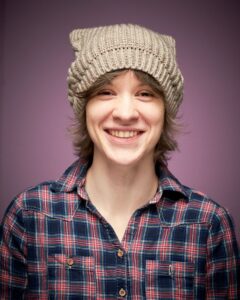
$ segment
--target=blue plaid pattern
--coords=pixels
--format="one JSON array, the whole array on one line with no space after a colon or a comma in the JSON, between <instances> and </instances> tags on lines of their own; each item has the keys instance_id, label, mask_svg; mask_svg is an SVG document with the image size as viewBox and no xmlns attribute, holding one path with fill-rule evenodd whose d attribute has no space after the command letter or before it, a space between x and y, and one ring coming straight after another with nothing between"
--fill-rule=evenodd
<instances>
[{"instance_id":1,"label":"blue plaid pattern","mask_svg":"<svg viewBox=\"0 0 240 300\"><path fill-rule=\"evenodd\" d=\"M135 300L152 299L240 299L240 258L231 218L226 210L206 196L183 185L166 169L156 168L159 179L159 188L154 198L145 206L136 211L132 217L121 244L111 226L104 220L88 198L84 187L87 164L79 160L69 167L58 181L43 183L20 194L12 202L8 208L0 228L0 299L42 299L64 299L68 300L81 299L131 299Z\"/></svg>"}]
</instances>

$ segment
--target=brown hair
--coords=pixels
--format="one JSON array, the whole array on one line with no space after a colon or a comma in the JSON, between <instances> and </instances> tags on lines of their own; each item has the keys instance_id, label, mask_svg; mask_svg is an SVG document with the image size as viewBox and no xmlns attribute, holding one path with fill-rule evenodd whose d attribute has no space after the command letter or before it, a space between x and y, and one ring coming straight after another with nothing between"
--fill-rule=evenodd
<instances>
[{"instance_id":1,"label":"brown hair","mask_svg":"<svg viewBox=\"0 0 240 300\"><path fill-rule=\"evenodd\" d=\"M88 101L95 92L104 85L109 83L116 77L121 73L127 69L122 70L112 71L103 75L97 79L95 83L85 92L77 94L78 101L75 104L74 110L75 114L74 122L70 128L70 131L73 137L73 142L75 154L80 157L92 161L93 155L93 144L87 130L86 121L86 106ZM165 100L163 92L158 82L150 75L142 71L133 70L138 79L144 83L149 85L154 91L163 97L165 106L164 123L163 131L159 140L155 148L155 162L159 162L161 166L167 166L167 162L169 158L169 153L177 149L177 142L174 135L178 132L179 127L176 122L176 117L170 114L168 107L168 104Z\"/></svg>"}]
</instances>

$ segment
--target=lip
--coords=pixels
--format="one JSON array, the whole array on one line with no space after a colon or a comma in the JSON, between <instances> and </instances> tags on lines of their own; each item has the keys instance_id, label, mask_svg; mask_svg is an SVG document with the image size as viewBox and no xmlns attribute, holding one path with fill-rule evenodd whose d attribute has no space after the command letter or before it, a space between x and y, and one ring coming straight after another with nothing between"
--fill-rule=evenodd
<instances>
[{"instance_id":1,"label":"lip","mask_svg":"<svg viewBox=\"0 0 240 300\"><path fill-rule=\"evenodd\" d=\"M109 128L104 130L109 139L113 142L120 144L128 144L133 143L139 139L142 135L144 132L144 130L142 130L134 128Z\"/></svg>"}]
</instances>

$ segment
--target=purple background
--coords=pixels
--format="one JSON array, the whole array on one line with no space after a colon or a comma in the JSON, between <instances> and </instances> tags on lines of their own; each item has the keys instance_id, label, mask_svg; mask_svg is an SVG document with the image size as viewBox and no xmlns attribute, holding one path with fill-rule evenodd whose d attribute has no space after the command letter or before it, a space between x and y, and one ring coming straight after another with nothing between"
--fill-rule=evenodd
<instances>
[{"instance_id":1,"label":"purple background","mask_svg":"<svg viewBox=\"0 0 240 300\"><path fill-rule=\"evenodd\" d=\"M185 96L181 111L185 127L185 133L179 137L180 151L175 153L169 165L172 172L185 184L203 191L228 209L234 218L238 237L240 225L240 202L238 198L240 157L239 126L240 103L239 99L240 49L239 34L240 22L238 1L223 1L219 0L205 1L163 1L155 0L141 1L137 0L127 1L100 0L40 1L25 0L19 1L8 0L0 2L0 33L1 37L0 58L0 95L1 99L0 108L1 135L0 160L0 219L8 204L15 195L24 189L45 180L57 178L74 159L71 141L66 129L71 122L72 113L67 100L66 76L68 67L74 57L68 39L69 32L76 27L89 27L117 23L138 23L162 33L173 35L177 42L178 61L185 78Z\"/></svg>"}]
</instances>

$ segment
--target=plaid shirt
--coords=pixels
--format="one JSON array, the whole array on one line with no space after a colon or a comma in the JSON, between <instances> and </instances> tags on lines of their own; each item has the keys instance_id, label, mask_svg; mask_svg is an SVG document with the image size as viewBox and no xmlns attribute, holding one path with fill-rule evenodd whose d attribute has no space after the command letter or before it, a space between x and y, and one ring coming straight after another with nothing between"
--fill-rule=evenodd
<instances>
[{"instance_id":1,"label":"plaid shirt","mask_svg":"<svg viewBox=\"0 0 240 300\"><path fill-rule=\"evenodd\" d=\"M140 299L189 299L240 299L239 293L240 267L239 254L231 219L227 211L204 195L180 184L167 169L159 170L159 188L154 198L146 205L134 212L122 241L120 243L112 228L99 213L88 198L84 186L87 164L77 161L67 169L63 176L57 181L43 183L22 193L10 204L1 226L0 235L0 299L55 299L59 300L88 299Z\"/></svg>"}]
</instances>

